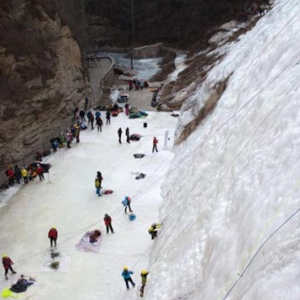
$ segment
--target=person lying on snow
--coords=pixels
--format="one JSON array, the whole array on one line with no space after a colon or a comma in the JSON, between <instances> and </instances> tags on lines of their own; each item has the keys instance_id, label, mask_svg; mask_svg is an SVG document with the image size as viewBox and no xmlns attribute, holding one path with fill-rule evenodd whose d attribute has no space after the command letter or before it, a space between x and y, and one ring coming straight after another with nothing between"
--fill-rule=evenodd
<instances>
[{"instance_id":1,"label":"person lying on snow","mask_svg":"<svg viewBox=\"0 0 300 300\"><path fill-rule=\"evenodd\" d=\"M90 243L94 243L98 242L99 238L100 238L101 234L100 230L95 230L93 234L91 235L90 236Z\"/></svg>"},{"instance_id":2,"label":"person lying on snow","mask_svg":"<svg viewBox=\"0 0 300 300\"><path fill-rule=\"evenodd\" d=\"M18 279L17 283L16 283L11 286L10 291L14 292L15 293L21 293L26 291L28 286L33 285L35 281L35 279L30 277L29 279L26 279L24 275L21 275L20 279Z\"/></svg>"}]
</instances>

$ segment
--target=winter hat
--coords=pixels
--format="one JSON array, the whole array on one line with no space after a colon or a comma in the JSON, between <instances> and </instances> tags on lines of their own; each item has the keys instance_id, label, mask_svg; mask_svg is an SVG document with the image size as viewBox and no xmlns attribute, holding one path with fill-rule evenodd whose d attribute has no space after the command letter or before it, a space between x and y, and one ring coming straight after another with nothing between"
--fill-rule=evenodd
<instances>
[{"instance_id":1,"label":"winter hat","mask_svg":"<svg viewBox=\"0 0 300 300\"><path fill-rule=\"evenodd\" d=\"M147 270L142 270L141 273L142 275L146 275L148 273Z\"/></svg>"},{"instance_id":2,"label":"winter hat","mask_svg":"<svg viewBox=\"0 0 300 300\"><path fill-rule=\"evenodd\" d=\"M125 265L123 268L124 271L127 271L128 269L127 265L126 267Z\"/></svg>"}]
</instances>

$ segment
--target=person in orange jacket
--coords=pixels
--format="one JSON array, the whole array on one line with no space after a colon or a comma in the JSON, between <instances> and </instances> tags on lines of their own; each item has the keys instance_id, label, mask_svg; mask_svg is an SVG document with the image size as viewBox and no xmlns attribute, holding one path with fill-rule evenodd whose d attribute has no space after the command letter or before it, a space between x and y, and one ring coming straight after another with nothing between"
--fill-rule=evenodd
<instances>
[{"instance_id":1,"label":"person in orange jacket","mask_svg":"<svg viewBox=\"0 0 300 300\"><path fill-rule=\"evenodd\" d=\"M53 226L49 231L48 233L48 237L50 240L50 246L52 249L54 243L55 248L57 245L57 241L56 243L58 236L58 232L56 228L56 227Z\"/></svg>"},{"instance_id":2,"label":"person in orange jacket","mask_svg":"<svg viewBox=\"0 0 300 300\"><path fill-rule=\"evenodd\" d=\"M155 149L157 153L158 151L157 147L158 141L158 140L155 136L153 139L153 148L152 150L153 154Z\"/></svg>"}]
</instances>

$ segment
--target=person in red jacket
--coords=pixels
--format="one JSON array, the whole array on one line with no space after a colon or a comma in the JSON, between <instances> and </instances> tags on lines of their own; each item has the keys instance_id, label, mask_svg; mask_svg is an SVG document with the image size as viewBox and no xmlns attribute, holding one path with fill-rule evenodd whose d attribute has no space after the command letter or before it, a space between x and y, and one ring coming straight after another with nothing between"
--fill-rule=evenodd
<instances>
[{"instance_id":1,"label":"person in red jacket","mask_svg":"<svg viewBox=\"0 0 300 300\"><path fill-rule=\"evenodd\" d=\"M16 274L16 270L15 272L12 267L13 263L13 261L5 254L3 254L2 259L2 263L5 270L5 277L7 281L8 279L8 275L7 277L8 271L9 270L13 273L11 274Z\"/></svg>"},{"instance_id":2,"label":"person in red jacket","mask_svg":"<svg viewBox=\"0 0 300 300\"><path fill-rule=\"evenodd\" d=\"M11 168L9 168L6 172L6 174L9 180L9 185L12 186L14 185L14 181L15 173L13 169Z\"/></svg>"},{"instance_id":3,"label":"person in red jacket","mask_svg":"<svg viewBox=\"0 0 300 300\"><path fill-rule=\"evenodd\" d=\"M153 139L153 148L152 150L153 154L155 149L157 153L158 151L157 147L158 141L158 140L155 136Z\"/></svg>"},{"instance_id":4,"label":"person in red jacket","mask_svg":"<svg viewBox=\"0 0 300 300\"><path fill-rule=\"evenodd\" d=\"M48 236L48 237L50 240L50 247L53 247L53 243L56 248L57 244L56 242L58 237L58 232L56 228L56 227L53 226L49 231Z\"/></svg>"},{"instance_id":5,"label":"person in red jacket","mask_svg":"<svg viewBox=\"0 0 300 300\"><path fill-rule=\"evenodd\" d=\"M44 174L43 176L44 171L42 167L40 167L42 166L38 164L37 167L36 171L39 177L39 178L41 181L44 180Z\"/></svg>"},{"instance_id":6,"label":"person in red jacket","mask_svg":"<svg viewBox=\"0 0 300 300\"><path fill-rule=\"evenodd\" d=\"M114 231L112 227L112 221L111 217L107 214L105 214L104 218L104 222L106 227L107 235L109 232L109 228L113 234L114 232Z\"/></svg>"}]
</instances>

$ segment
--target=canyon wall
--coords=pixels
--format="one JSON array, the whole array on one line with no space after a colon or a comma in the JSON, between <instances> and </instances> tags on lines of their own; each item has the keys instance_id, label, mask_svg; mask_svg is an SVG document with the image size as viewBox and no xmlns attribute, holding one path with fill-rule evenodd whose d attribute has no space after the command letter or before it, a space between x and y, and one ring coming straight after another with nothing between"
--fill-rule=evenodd
<instances>
[{"instance_id":1,"label":"canyon wall","mask_svg":"<svg viewBox=\"0 0 300 300\"><path fill-rule=\"evenodd\" d=\"M0 165L3 170L8 162L16 162L41 147L41 143L45 136L51 136L51 130L59 125L61 121L72 114L74 107L84 103L84 99L88 92L87 79L82 64L80 49L77 43L73 38L69 27L62 23L55 6L50 0L35 1L11 0L4 0L0 5L0 70L1 74L0 85L1 92L0 97Z\"/></svg>"}]
</instances>

